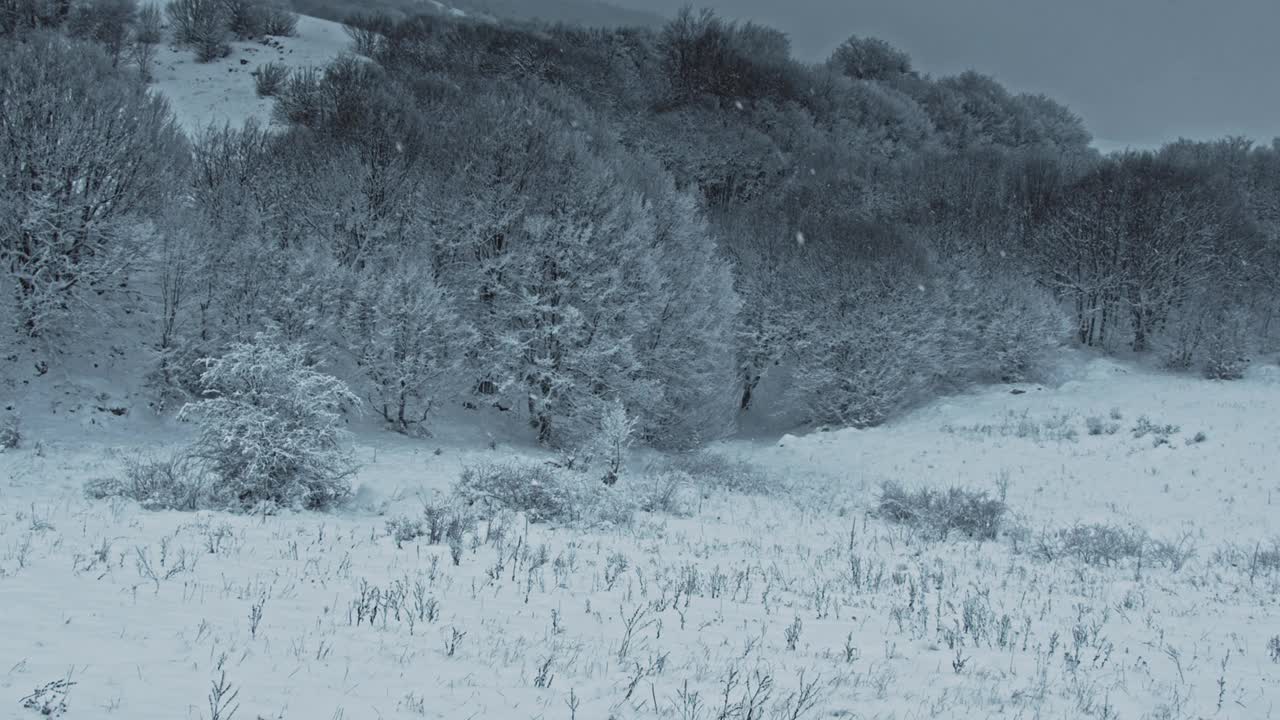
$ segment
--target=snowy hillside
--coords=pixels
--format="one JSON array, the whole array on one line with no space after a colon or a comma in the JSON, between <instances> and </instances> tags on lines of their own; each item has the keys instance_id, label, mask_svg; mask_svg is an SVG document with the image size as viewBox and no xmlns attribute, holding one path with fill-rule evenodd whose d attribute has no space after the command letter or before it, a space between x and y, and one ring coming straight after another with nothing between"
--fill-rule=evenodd
<instances>
[{"instance_id":1,"label":"snowy hillside","mask_svg":"<svg viewBox=\"0 0 1280 720\"><path fill-rule=\"evenodd\" d=\"M301 19L273 0L7 1L0 15L0 546L0 718L164 720L895 720L949 718L1184 720L1273 718L1280 695L1280 322L1280 149L1233 139L1104 156L1069 108L974 72L936 78L914 69L910 55L876 38L853 33L820 65L798 60L779 30L685 7L656 32L508 20L618 18L624 11L581 0L296 0Z\"/></svg>"},{"instance_id":2,"label":"snowy hillside","mask_svg":"<svg viewBox=\"0 0 1280 720\"><path fill-rule=\"evenodd\" d=\"M131 501L85 499L85 481L116 475L132 451L106 421L61 431L55 418L33 421L22 448L0 455L0 589L6 606L27 609L0 619L8 670L0 675L2 712L66 704L66 717L210 718L210 698L245 718L543 718L1266 717L1279 694L1280 570L1274 521L1280 390L1276 368L1257 368L1246 381L1228 384L1166 376L1096 360L1062 387L999 388L949 400L877 430L821 433L763 444L725 443L715 452L745 459L773 485L767 492L735 493L695 478L663 512L643 513L629 525L557 528L505 513L479 523L452 543L411 532L466 467L544 453L499 442L490 449L483 432L452 422L446 438L423 442L362 434L356 505L334 514L235 515L144 511ZM1011 518L993 541L946 538L873 512L882 480L939 490L955 485L1007 496ZM181 439L183 428L161 422L145 445L153 454ZM634 478L656 457L635 457Z\"/></svg>"},{"instance_id":3,"label":"snowy hillside","mask_svg":"<svg viewBox=\"0 0 1280 720\"><path fill-rule=\"evenodd\" d=\"M257 96L253 74L263 64L276 63L292 68L324 67L345 51L349 53L351 42L340 23L300 15L295 37L267 37L261 40L232 42L230 56L208 63L198 63L191 50L166 44L160 47L155 61L154 88L168 98L179 123L190 135L208 127L241 126L251 117L264 126L270 124L273 99Z\"/></svg>"}]
</instances>

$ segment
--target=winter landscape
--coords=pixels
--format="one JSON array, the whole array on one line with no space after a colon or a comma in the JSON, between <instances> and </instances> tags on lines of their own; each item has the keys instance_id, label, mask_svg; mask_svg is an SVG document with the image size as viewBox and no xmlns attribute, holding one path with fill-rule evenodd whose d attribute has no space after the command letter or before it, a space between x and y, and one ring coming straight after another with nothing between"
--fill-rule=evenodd
<instances>
[{"instance_id":1,"label":"winter landscape","mask_svg":"<svg viewBox=\"0 0 1280 720\"><path fill-rule=\"evenodd\" d=\"M1280 331L1280 148L1235 136L1103 154L1083 118L1047 96L1012 91L979 72L934 77L889 43L857 33L819 61L796 56L779 30L692 7L665 16L576 0L537 3L202 0L0 0L0 718L127 718L131 720L595 719L770 720L957 718L1268 718L1280 716Z\"/></svg>"}]
</instances>

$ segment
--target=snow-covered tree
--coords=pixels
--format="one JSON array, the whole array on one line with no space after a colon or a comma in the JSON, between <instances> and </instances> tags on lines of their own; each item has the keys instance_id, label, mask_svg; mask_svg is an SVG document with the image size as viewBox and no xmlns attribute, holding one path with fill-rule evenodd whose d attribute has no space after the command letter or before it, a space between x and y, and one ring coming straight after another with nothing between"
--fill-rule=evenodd
<instances>
[{"instance_id":1,"label":"snow-covered tree","mask_svg":"<svg viewBox=\"0 0 1280 720\"><path fill-rule=\"evenodd\" d=\"M353 306L347 310L347 335L358 364L371 385L369 401L388 423L401 432L409 432L421 426L446 393L459 387L458 375L474 337L471 328L457 315L451 295L433 281L429 268L417 263L406 262L359 278Z\"/></svg>"},{"instance_id":2,"label":"snow-covered tree","mask_svg":"<svg viewBox=\"0 0 1280 720\"><path fill-rule=\"evenodd\" d=\"M138 254L139 223L163 205L172 194L184 165L185 144L164 100L116 72L100 49L54 35L35 34L18 41L0 41L0 145L6 148L0 163L0 266L10 273L16 285L16 312L11 315L28 333L38 334L99 303L81 304L78 299L120 285Z\"/></svg>"},{"instance_id":3,"label":"snow-covered tree","mask_svg":"<svg viewBox=\"0 0 1280 720\"><path fill-rule=\"evenodd\" d=\"M640 177L632 180L644 193L646 211L653 219L653 236L651 244L660 284L653 299L657 309L648 328L637 336L639 361L660 392L645 395L631 408L641 422L640 433L648 442L661 446L687 448L721 437L732 429L737 410L735 361L737 320L741 302L735 289L732 268L717 246L715 238L691 195L676 191L668 175L648 167Z\"/></svg>"},{"instance_id":4,"label":"snow-covered tree","mask_svg":"<svg viewBox=\"0 0 1280 720\"><path fill-rule=\"evenodd\" d=\"M225 55L231 50L227 42L230 36L230 15L225 0L172 0L166 6L166 12L174 29L175 40L194 49L199 62L208 62Z\"/></svg>"},{"instance_id":5,"label":"snow-covered tree","mask_svg":"<svg viewBox=\"0 0 1280 720\"><path fill-rule=\"evenodd\" d=\"M554 215L530 215L511 242L511 249L494 261L503 265L503 283L493 289L495 313L485 329L496 336L501 384L521 395L540 442L556 444L584 436L601 417L610 399L629 401L660 390L644 376L634 337L647 326L647 314L653 311L650 300L658 285L652 256L645 251L650 233L638 200L612 185L606 172L591 177L591 188L582 187L581 204Z\"/></svg>"},{"instance_id":6,"label":"snow-covered tree","mask_svg":"<svg viewBox=\"0 0 1280 720\"><path fill-rule=\"evenodd\" d=\"M603 471L602 480L605 485L612 485L616 484L623 469L628 450L635 439L636 419L627 410L621 402L616 400L604 410L599 422L599 429L587 444L586 453L588 459Z\"/></svg>"},{"instance_id":7,"label":"snow-covered tree","mask_svg":"<svg viewBox=\"0 0 1280 720\"><path fill-rule=\"evenodd\" d=\"M138 12L137 0L88 0L73 6L68 22L68 31L75 37L91 40L100 43L107 52L114 66L118 63L128 43L130 34L129 29Z\"/></svg>"}]
</instances>

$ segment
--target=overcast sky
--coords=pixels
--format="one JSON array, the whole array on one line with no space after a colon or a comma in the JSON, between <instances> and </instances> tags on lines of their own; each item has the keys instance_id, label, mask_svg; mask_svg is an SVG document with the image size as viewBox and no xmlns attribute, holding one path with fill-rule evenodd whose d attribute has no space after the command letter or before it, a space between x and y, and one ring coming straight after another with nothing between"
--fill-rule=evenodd
<instances>
[{"instance_id":1,"label":"overcast sky","mask_svg":"<svg viewBox=\"0 0 1280 720\"><path fill-rule=\"evenodd\" d=\"M909 52L918 69L937 75L972 69L994 76L1012 90L1042 92L1064 102L1084 118L1095 137L1108 144L1144 146L1183 136L1200 139L1240 133L1268 143L1280 133L1280 0L705 0L695 5L715 8L724 16L753 19L788 32L797 56L808 61L822 59L849 34L878 36ZM614 4L673 14L685 0L613 0Z\"/></svg>"}]
</instances>

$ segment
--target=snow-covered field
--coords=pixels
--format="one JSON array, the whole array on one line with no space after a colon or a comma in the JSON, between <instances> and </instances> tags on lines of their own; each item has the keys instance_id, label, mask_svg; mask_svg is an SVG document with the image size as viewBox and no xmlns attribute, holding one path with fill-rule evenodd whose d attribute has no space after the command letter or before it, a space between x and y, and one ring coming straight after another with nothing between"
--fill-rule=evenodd
<instances>
[{"instance_id":1,"label":"snow-covered field","mask_svg":"<svg viewBox=\"0 0 1280 720\"><path fill-rule=\"evenodd\" d=\"M173 446L184 431L136 406L123 418L87 405L29 419L25 448L0 455L0 608L0 717L35 717L20 702L40 686L67 678L66 718L211 718L210 693L219 682L235 693L236 718L989 718L1268 718L1280 697L1280 528L1273 520L1280 497L1280 372L1259 366L1241 383L1217 383L1092 360L1057 387L991 388L935 404L885 428L720 444L713 452L745 459L773 477L780 490L765 497L706 491L691 499L688 517L646 513L628 527L552 528L509 516L468 530L456 565L449 545L389 537L387 520L416 516L470 464L537 453L459 425L441 428L440 438L416 441L363 432L356 507L338 513L259 516L144 511L132 502L86 500L83 482L116 473L132 448ZM943 539L872 514L882 479L917 487L964 486L1006 495L1012 518L998 540ZM1091 562L1069 554L1045 556L1057 532L1080 523L1145 531L1165 554ZM36 700L58 704L56 690Z\"/></svg>"}]
</instances>

